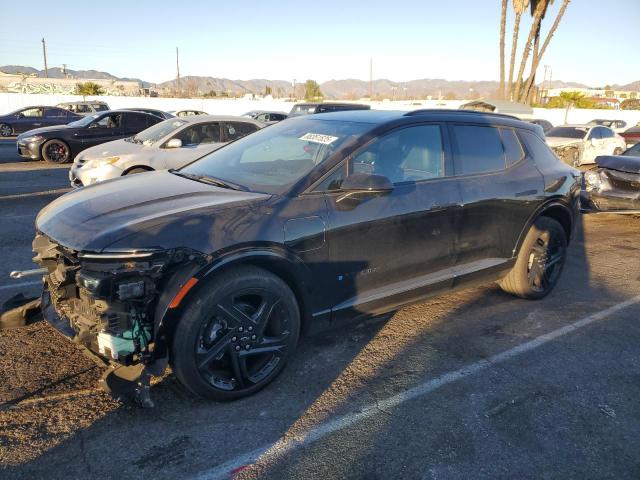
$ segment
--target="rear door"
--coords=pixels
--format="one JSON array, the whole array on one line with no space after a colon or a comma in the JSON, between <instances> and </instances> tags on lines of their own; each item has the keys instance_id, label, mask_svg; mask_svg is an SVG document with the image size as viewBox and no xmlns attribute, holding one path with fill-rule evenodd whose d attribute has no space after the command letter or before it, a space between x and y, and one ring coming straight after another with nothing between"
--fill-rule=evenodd
<instances>
[{"instance_id":1,"label":"rear door","mask_svg":"<svg viewBox=\"0 0 640 480\"><path fill-rule=\"evenodd\" d=\"M514 129L509 127L468 124L452 124L450 128L452 140L455 171L459 182L463 204L461 215L459 250L457 268L460 275L469 274L492 268L500 269L502 264L515 255L515 248L521 233L544 194L543 177L528 157Z\"/></svg>"},{"instance_id":2,"label":"rear door","mask_svg":"<svg viewBox=\"0 0 640 480\"><path fill-rule=\"evenodd\" d=\"M46 107L44 110L43 125L49 126L65 124L69 122L68 117L68 111L60 108L54 107Z\"/></svg>"},{"instance_id":3,"label":"rear door","mask_svg":"<svg viewBox=\"0 0 640 480\"><path fill-rule=\"evenodd\" d=\"M338 320L360 312L373 313L418 300L430 291L449 287L452 281L451 272L456 256L459 213L461 199L456 179L452 177L448 151L446 130L441 125L428 123L397 129L373 141L348 159L315 189L325 191L329 210L329 228L328 232L329 252L335 286L329 290L334 308L333 317ZM340 189L341 181L352 173L368 173L387 176L395 187L390 193L350 198Z\"/></svg>"}]
</instances>

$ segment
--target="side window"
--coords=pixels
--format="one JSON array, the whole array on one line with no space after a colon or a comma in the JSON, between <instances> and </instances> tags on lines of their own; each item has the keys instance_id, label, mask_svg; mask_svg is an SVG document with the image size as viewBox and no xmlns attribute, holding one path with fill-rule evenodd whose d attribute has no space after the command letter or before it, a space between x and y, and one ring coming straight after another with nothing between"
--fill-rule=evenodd
<instances>
[{"instance_id":1,"label":"side window","mask_svg":"<svg viewBox=\"0 0 640 480\"><path fill-rule=\"evenodd\" d=\"M513 129L509 128L499 128L504 148L507 165L508 167L520 161L524 156L524 152L519 140Z\"/></svg>"},{"instance_id":2,"label":"side window","mask_svg":"<svg viewBox=\"0 0 640 480\"><path fill-rule=\"evenodd\" d=\"M29 109L23 110L23 111L19 113L24 117L31 118L38 118L43 116L43 109L41 108L31 108Z\"/></svg>"},{"instance_id":3,"label":"side window","mask_svg":"<svg viewBox=\"0 0 640 480\"><path fill-rule=\"evenodd\" d=\"M336 170L327 177L319 184L315 187L314 191L333 191L340 190L342 183L347 176L346 172L345 163L343 163L340 168Z\"/></svg>"},{"instance_id":4,"label":"side window","mask_svg":"<svg viewBox=\"0 0 640 480\"><path fill-rule=\"evenodd\" d=\"M459 175L465 175L496 171L501 170L505 168L505 156L501 139L498 129L493 127L483 126L453 125L454 137L453 141L455 153L455 173Z\"/></svg>"},{"instance_id":5,"label":"side window","mask_svg":"<svg viewBox=\"0 0 640 480\"><path fill-rule=\"evenodd\" d=\"M224 124L225 141L232 141L245 136L258 130L258 127L254 125L249 123L239 122L228 122Z\"/></svg>"},{"instance_id":6,"label":"side window","mask_svg":"<svg viewBox=\"0 0 640 480\"><path fill-rule=\"evenodd\" d=\"M258 121L264 122L268 121L268 114L264 113L261 114L256 117L257 122Z\"/></svg>"},{"instance_id":7,"label":"side window","mask_svg":"<svg viewBox=\"0 0 640 480\"><path fill-rule=\"evenodd\" d=\"M125 114L125 118L124 120L126 128L134 130L134 129L141 130L146 129L148 124L147 119L148 116L143 114L129 113L131 114Z\"/></svg>"},{"instance_id":8,"label":"side window","mask_svg":"<svg viewBox=\"0 0 640 480\"><path fill-rule=\"evenodd\" d=\"M179 138L182 142L183 146L194 146L202 144L215 143L220 142L220 130L219 123L214 123L198 124L185 128L172 138Z\"/></svg>"},{"instance_id":9,"label":"side window","mask_svg":"<svg viewBox=\"0 0 640 480\"><path fill-rule=\"evenodd\" d=\"M360 173L371 173L385 176L395 183L424 180L444 176L444 155L441 130L439 125L420 125L396 130L376 140L350 160L349 172Z\"/></svg>"},{"instance_id":10,"label":"side window","mask_svg":"<svg viewBox=\"0 0 640 480\"><path fill-rule=\"evenodd\" d=\"M94 124L102 128L119 128L121 124L121 118L122 118L121 114L110 114L112 115L107 115Z\"/></svg>"},{"instance_id":11,"label":"side window","mask_svg":"<svg viewBox=\"0 0 640 480\"><path fill-rule=\"evenodd\" d=\"M79 113L92 113L92 110L90 106L86 104L80 104L76 106L76 112Z\"/></svg>"},{"instance_id":12,"label":"side window","mask_svg":"<svg viewBox=\"0 0 640 480\"><path fill-rule=\"evenodd\" d=\"M107 111L108 109L106 105L104 104L92 104L93 109L97 112L103 111Z\"/></svg>"},{"instance_id":13,"label":"side window","mask_svg":"<svg viewBox=\"0 0 640 480\"><path fill-rule=\"evenodd\" d=\"M610 138L614 137L614 133L611 129L605 128L607 129L603 128L599 130L601 130L601 138Z\"/></svg>"},{"instance_id":14,"label":"side window","mask_svg":"<svg viewBox=\"0 0 640 480\"><path fill-rule=\"evenodd\" d=\"M560 161L545 142L536 135L529 131L523 130L519 130L519 135L525 146L529 155L533 160L536 165L542 168L549 168L554 166Z\"/></svg>"}]
</instances>

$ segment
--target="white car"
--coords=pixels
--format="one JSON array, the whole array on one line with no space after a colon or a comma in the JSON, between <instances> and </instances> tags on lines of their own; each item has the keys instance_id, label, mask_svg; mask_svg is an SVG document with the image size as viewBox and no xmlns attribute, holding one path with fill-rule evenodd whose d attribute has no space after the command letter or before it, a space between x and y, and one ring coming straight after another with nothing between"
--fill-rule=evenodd
<instances>
[{"instance_id":1,"label":"white car","mask_svg":"<svg viewBox=\"0 0 640 480\"><path fill-rule=\"evenodd\" d=\"M219 148L229 142L254 132L266 125L248 118L228 116L195 115L181 118L172 118L159 123L131 137L102 144L85 150L76 157L68 175L73 188L81 187L121 176L162 169L179 168Z\"/></svg>"},{"instance_id":2,"label":"white car","mask_svg":"<svg viewBox=\"0 0 640 480\"><path fill-rule=\"evenodd\" d=\"M626 143L624 139L610 128L597 125L562 125L553 128L546 133L546 139L547 143L560 159L569 164L576 167L585 164L593 164L598 155L618 155L626 149Z\"/></svg>"},{"instance_id":3,"label":"white car","mask_svg":"<svg viewBox=\"0 0 640 480\"><path fill-rule=\"evenodd\" d=\"M613 120L609 119L595 119L587 123L590 125L598 125L607 127L612 129L614 132L619 133L624 132L628 127L627 122L623 120L619 120L617 119Z\"/></svg>"}]
</instances>

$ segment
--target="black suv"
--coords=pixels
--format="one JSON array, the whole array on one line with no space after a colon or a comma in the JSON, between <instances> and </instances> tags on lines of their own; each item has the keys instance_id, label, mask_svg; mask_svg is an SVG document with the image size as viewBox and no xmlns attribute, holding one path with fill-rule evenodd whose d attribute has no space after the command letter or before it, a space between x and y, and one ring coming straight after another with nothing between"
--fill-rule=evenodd
<instances>
[{"instance_id":1,"label":"black suv","mask_svg":"<svg viewBox=\"0 0 640 480\"><path fill-rule=\"evenodd\" d=\"M59 331L103 357L136 368L145 375L161 373L169 361L178 379L193 393L222 401L255 393L279 375L303 331L328 325L340 325L348 318L381 313L478 281L497 281L503 289L522 298L538 299L551 292L561 273L577 212L580 189L579 172L559 161L545 144L541 128L507 116L475 112L426 110L410 112L353 111L307 116L281 122L236 141L177 171L160 171L106 182L64 195L44 208L36 218L35 259L45 270L43 301L45 316Z\"/></svg>"}]
</instances>

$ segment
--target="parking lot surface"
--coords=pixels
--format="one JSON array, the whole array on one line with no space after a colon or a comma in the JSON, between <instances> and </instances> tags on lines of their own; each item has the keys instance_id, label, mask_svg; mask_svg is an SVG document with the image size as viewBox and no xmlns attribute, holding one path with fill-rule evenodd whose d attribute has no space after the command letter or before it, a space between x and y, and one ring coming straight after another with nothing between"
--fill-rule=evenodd
<instances>
[{"instance_id":1,"label":"parking lot surface","mask_svg":"<svg viewBox=\"0 0 640 480\"><path fill-rule=\"evenodd\" d=\"M543 301L527 301L508 296L492 284L453 293L376 318L303 339L291 363L274 383L251 398L223 404L200 400L188 394L169 373L151 388L156 408L144 411L119 405L95 387L101 371L75 347L42 322L0 333L0 478L194 478L341 478L364 479L408 478L429 479L494 478L640 478L640 296L640 218L605 215L586 216L574 238L565 270L557 288ZM9 270L31 267L33 224L37 211L67 188L66 168L19 160L7 142L0 142L0 254L0 302L19 292L38 293L37 281L9 281Z\"/></svg>"}]
</instances>

